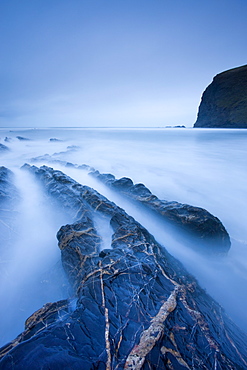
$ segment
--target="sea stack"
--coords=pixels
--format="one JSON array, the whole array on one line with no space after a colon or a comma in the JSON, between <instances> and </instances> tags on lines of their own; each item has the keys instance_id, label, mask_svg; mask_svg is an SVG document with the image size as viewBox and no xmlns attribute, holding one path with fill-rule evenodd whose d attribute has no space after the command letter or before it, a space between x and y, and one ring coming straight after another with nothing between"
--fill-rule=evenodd
<instances>
[{"instance_id":1,"label":"sea stack","mask_svg":"<svg viewBox=\"0 0 247 370\"><path fill-rule=\"evenodd\" d=\"M245 65L240 67L228 70L216 75L213 79L212 83L207 87L203 94L199 108L197 119L193 127L210 128L247 128L247 65Z\"/></svg>"}]
</instances>

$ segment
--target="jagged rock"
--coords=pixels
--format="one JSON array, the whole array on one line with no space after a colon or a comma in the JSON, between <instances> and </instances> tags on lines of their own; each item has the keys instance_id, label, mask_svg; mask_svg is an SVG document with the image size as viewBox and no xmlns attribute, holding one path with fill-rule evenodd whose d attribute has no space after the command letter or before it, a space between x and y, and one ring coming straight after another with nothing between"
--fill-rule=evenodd
<instances>
[{"instance_id":1,"label":"jagged rock","mask_svg":"<svg viewBox=\"0 0 247 370\"><path fill-rule=\"evenodd\" d=\"M199 107L198 116L196 121L193 127L222 128L247 128L247 64L221 73L215 76L211 84L207 87L202 96L202 99Z\"/></svg>"},{"instance_id":2,"label":"jagged rock","mask_svg":"<svg viewBox=\"0 0 247 370\"><path fill-rule=\"evenodd\" d=\"M66 271L74 287L75 298L48 304L33 314L26 322L26 330L13 341L0 350L0 369L49 369L53 370L68 369L120 369L245 369L247 365L246 337L228 318L221 307L199 287L198 283L183 267L180 263L167 253L144 228L123 210L91 188L83 186L61 173L44 166L39 169L33 166L24 166L41 180L50 195L58 200L64 208L68 208L67 193L75 200L70 204L72 213L77 213L75 223L64 226L58 231L58 238ZM93 224L94 213L109 218L114 232L112 239L112 249L99 250L99 239ZM82 212L77 212L79 205Z\"/></svg>"},{"instance_id":3,"label":"jagged rock","mask_svg":"<svg viewBox=\"0 0 247 370\"><path fill-rule=\"evenodd\" d=\"M231 244L229 236L225 228L219 219L204 209L202 208L180 203L173 201L160 200L143 184L134 184L131 179L124 177L116 180L114 176L110 174L100 174L99 171L94 171L89 174L114 189L115 189L128 198L137 202L161 217L172 225L174 225L184 232L192 243L192 244L198 251L218 253L226 253L229 249Z\"/></svg>"}]
</instances>

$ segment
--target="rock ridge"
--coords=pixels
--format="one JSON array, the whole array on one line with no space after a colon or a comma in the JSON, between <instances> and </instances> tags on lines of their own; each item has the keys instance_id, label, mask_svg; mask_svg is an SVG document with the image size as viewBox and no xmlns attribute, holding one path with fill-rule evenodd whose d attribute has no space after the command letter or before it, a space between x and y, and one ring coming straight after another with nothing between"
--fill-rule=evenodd
<instances>
[{"instance_id":1,"label":"rock ridge","mask_svg":"<svg viewBox=\"0 0 247 370\"><path fill-rule=\"evenodd\" d=\"M116 180L113 174L102 174L98 171L93 171L89 174L108 186L124 195L126 197L134 201L155 213L163 219L181 230L191 239L192 243L198 251L209 253L214 253L218 254L225 253L229 250L231 245L230 238L225 228L219 219L206 210L202 208L180 203L175 201L171 201L161 200L156 196L143 184L134 184L130 178L124 177Z\"/></svg>"},{"instance_id":2,"label":"rock ridge","mask_svg":"<svg viewBox=\"0 0 247 370\"><path fill-rule=\"evenodd\" d=\"M7 370L11 369L56 370L72 368L76 370L102 369L147 369L245 369L247 365L246 336L232 323L223 310L198 284L195 278L188 273L181 264L159 245L150 233L123 210L93 189L78 183L61 172L45 166L39 167L25 165L25 169L35 174L44 186L51 198L55 198L67 212L74 216L74 223L60 227L57 235L63 264L74 290L74 296L69 299L45 305L26 320L26 329L13 341L0 349L0 368ZM112 243L109 249L99 250L100 241L94 223L94 213L109 220L113 229ZM73 201L68 203L67 196Z\"/></svg>"}]
</instances>

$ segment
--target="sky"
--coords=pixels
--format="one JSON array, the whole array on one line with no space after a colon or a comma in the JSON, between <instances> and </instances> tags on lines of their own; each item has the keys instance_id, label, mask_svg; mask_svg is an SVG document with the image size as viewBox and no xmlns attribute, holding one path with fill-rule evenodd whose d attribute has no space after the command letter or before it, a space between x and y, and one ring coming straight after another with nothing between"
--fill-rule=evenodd
<instances>
[{"instance_id":1,"label":"sky","mask_svg":"<svg viewBox=\"0 0 247 370\"><path fill-rule=\"evenodd\" d=\"M247 50L246 46L247 34L247 0L210 0L204 1L190 0L17 0L0 0L0 127L161 127L179 125L194 126L202 93L217 73L242 65L247 64Z\"/></svg>"}]
</instances>

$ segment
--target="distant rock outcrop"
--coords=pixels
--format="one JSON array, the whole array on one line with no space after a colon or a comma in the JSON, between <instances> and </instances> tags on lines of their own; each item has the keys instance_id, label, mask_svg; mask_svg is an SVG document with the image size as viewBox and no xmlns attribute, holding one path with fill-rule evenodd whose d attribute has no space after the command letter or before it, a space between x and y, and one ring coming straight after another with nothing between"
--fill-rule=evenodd
<instances>
[{"instance_id":1,"label":"distant rock outcrop","mask_svg":"<svg viewBox=\"0 0 247 370\"><path fill-rule=\"evenodd\" d=\"M247 64L221 73L215 76L211 84L207 87L202 96L197 119L193 127L218 128L247 128Z\"/></svg>"}]
</instances>

